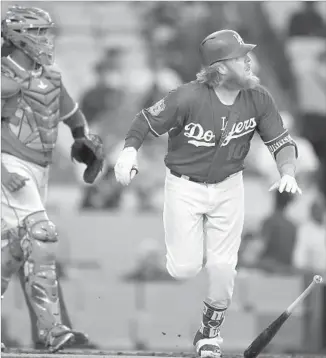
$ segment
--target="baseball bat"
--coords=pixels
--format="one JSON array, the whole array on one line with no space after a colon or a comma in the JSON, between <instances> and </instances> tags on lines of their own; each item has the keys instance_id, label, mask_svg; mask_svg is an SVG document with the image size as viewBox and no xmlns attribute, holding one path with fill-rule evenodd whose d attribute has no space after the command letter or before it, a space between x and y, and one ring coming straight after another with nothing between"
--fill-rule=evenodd
<instances>
[{"instance_id":1,"label":"baseball bat","mask_svg":"<svg viewBox=\"0 0 326 358\"><path fill-rule=\"evenodd\" d=\"M266 328L257 336L244 352L244 358L255 358L270 342L285 322L291 315L294 310L297 306L300 303L309 295L316 285L322 283L322 277L318 275L315 275L312 282L310 284L298 298L277 318Z\"/></svg>"}]
</instances>

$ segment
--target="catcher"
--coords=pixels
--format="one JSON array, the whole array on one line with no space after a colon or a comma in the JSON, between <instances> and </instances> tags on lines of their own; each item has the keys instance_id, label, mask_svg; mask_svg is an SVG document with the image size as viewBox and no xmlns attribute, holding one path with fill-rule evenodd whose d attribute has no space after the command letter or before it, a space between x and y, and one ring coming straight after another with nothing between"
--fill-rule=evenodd
<instances>
[{"instance_id":1,"label":"catcher","mask_svg":"<svg viewBox=\"0 0 326 358\"><path fill-rule=\"evenodd\" d=\"M87 165L83 179L88 183L93 183L102 168L104 157L102 142L98 136L87 134L87 126L84 116L67 92L62 82L60 73L53 66L54 45L52 32L54 25L48 13L40 9L18 6L9 7L2 25L2 33L5 47L9 55L1 58L1 105L2 109L1 124L2 155L1 160L2 240L1 263L1 294L4 294L13 275L20 267L24 267L25 275L24 287L30 304L37 318L39 340L53 353L74 339L74 330L62 324L58 294L58 284L56 274L56 249L59 242L55 224L50 220L45 210L45 205L50 165L58 134L58 125L62 121L70 127L74 141L71 151L72 158Z\"/></svg>"}]
</instances>

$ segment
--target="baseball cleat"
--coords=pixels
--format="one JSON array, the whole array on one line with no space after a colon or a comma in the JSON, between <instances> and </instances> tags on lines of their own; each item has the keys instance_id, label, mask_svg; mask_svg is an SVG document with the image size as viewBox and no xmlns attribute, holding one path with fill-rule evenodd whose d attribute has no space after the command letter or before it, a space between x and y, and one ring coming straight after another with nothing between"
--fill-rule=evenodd
<instances>
[{"instance_id":1,"label":"baseball cleat","mask_svg":"<svg viewBox=\"0 0 326 358\"><path fill-rule=\"evenodd\" d=\"M72 345L75 347L76 346L80 346L87 345L89 343L89 339L87 334L84 333L79 331L71 330L74 336L74 340Z\"/></svg>"},{"instance_id":2,"label":"baseball cleat","mask_svg":"<svg viewBox=\"0 0 326 358\"><path fill-rule=\"evenodd\" d=\"M221 339L219 335L213 338L206 338L198 331L194 339L194 344L198 357L205 358L205 357L212 358L221 358L222 356L222 352L219 343L221 343Z\"/></svg>"},{"instance_id":3,"label":"baseball cleat","mask_svg":"<svg viewBox=\"0 0 326 358\"><path fill-rule=\"evenodd\" d=\"M64 346L69 345L73 342L75 337L74 336L73 331L67 327L63 325L57 325L52 328L48 334L46 339L46 343L45 344L49 351L49 352L53 353L59 350L64 348Z\"/></svg>"},{"instance_id":4,"label":"baseball cleat","mask_svg":"<svg viewBox=\"0 0 326 358\"><path fill-rule=\"evenodd\" d=\"M204 358L204 357L215 358L221 358L222 356L222 352L218 344L204 344L197 352L199 357Z\"/></svg>"}]
</instances>

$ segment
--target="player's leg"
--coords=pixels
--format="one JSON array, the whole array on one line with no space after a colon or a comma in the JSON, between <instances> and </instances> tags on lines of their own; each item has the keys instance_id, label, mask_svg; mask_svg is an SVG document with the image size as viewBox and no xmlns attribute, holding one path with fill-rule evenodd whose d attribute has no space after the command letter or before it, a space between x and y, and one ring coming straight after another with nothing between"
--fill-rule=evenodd
<instances>
[{"instance_id":1,"label":"player's leg","mask_svg":"<svg viewBox=\"0 0 326 358\"><path fill-rule=\"evenodd\" d=\"M31 326L31 336L34 348L43 348L44 345L43 342L39 342L39 334L37 326L37 317L31 304L28 296L26 291L25 278L25 274L24 267L21 267L18 272L18 277L23 293L27 308L28 309ZM41 174L39 179L42 180L38 184L38 189L41 201L44 207L46 202L47 194L47 190L48 170L44 168L43 175ZM58 285L59 287L59 282Z\"/></svg>"},{"instance_id":2,"label":"player's leg","mask_svg":"<svg viewBox=\"0 0 326 358\"><path fill-rule=\"evenodd\" d=\"M24 297L28 310L30 321L31 332L31 336L34 348L39 348L38 340L37 319L37 318L33 309L33 308L30 303L25 289L25 280L24 269L23 267L19 269L18 274L18 278L20 282L22 289ZM43 343L42 346L43 348Z\"/></svg>"},{"instance_id":3,"label":"player's leg","mask_svg":"<svg viewBox=\"0 0 326 358\"><path fill-rule=\"evenodd\" d=\"M20 239L18 231L18 227L16 228L9 228L3 217L2 217L1 221L2 225L1 236L1 295L3 296L7 289L13 274L15 274L23 264L23 253L20 244ZM3 212L3 205L2 207L2 214Z\"/></svg>"},{"instance_id":4,"label":"player's leg","mask_svg":"<svg viewBox=\"0 0 326 358\"><path fill-rule=\"evenodd\" d=\"M194 276L199 273L202 268L203 262L203 211L206 205L203 202L201 190L203 190L203 186L174 176L167 171L165 186L164 210L163 215L165 234L165 240L167 252L166 256L167 262L167 269L171 276L178 279L185 279Z\"/></svg>"},{"instance_id":5,"label":"player's leg","mask_svg":"<svg viewBox=\"0 0 326 358\"><path fill-rule=\"evenodd\" d=\"M19 269L23 263L23 253L20 244L20 239L17 228L9 228L7 224L4 219L3 204L2 207L1 230L1 300L5 293L12 277ZM6 347L1 340L1 351L4 351Z\"/></svg>"},{"instance_id":6,"label":"player's leg","mask_svg":"<svg viewBox=\"0 0 326 358\"><path fill-rule=\"evenodd\" d=\"M30 172L25 169L15 158L9 155L2 153L2 162L10 172L15 172L29 179L26 183L26 186L18 191L19 192L12 193L6 189L2 184L1 189L1 221L2 225L1 230L1 294L4 295L12 277L22 267L24 260L24 253L21 246L21 240L20 223L29 212L29 208L34 205L34 199L33 195L35 190L37 191L36 185Z\"/></svg>"},{"instance_id":7,"label":"player's leg","mask_svg":"<svg viewBox=\"0 0 326 358\"><path fill-rule=\"evenodd\" d=\"M8 229L17 233L19 245L24 263L25 277L25 287L28 298L38 320L39 330L44 341L51 350L56 350L74 337L69 329L61 324L60 309L58 300L57 283L55 269L55 257L57 242L57 236L54 224L50 222L44 210L38 187L43 177L42 168L28 163L23 162L16 158L3 156L2 160L9 171L18 173L29 178L24 187L16 192L12 193L2 187L2 217ZM7 245L7 250L2 250L2 273L3 291L5 290L13 271L8 272L8 267L14 260L8 253L8 249L13 245ZM10 238L9 243L17 242ZM18 264L14 271L19 270Z\"/></svg>"},{"instance_id":8,"label":"player's leg","mask_svg":"<svg viewBox=\"0 0 326 358\"><path fill-rule=\"evenodd\" d=\"M6 189L4 185L1 185L1 221L2 225L1 232L2 246L1 255L2 259L1 266L1 288L2 296L5 292L13 274L17 272L22 265L24 260L24 257L20 242L21 240L20 224L24 218L30 211L33 207L38 208L38 202L34 200L35 192L37 193L37 187L34 176L13 156L2 153L2 164L4 164L9 172L13 172L21 175L27 178L26 185L18 191L13 193Z\"/></svg>"},{"instance_id":9,"label":"player's leg","mask_svg":"<svg viewBox=\"0 0 326 358\"><path fill-rule=\"evenodd\" d=\"M67 342L73 340L73 332L67 327L62 325L56 271L55 261L58 242L57 234L55 225L49 220L44 210L30 214L25 218L22 226L24 230L24 235L23 240L28 248L29 254L27 259L24 264L24 283L27 296L29 302L32 307L37 318L37 326L40 340L52 351L58 350Z\"/></svg>"},{"instance_id":10,"label":"player's leg","mask_svg":"<svg viewBox=\"0 0 326 358\"><path fill-rule=\"evenodd\" d=\"M72 328L72 323L68 314L68 311L65 302L63 294L62 286L60 283L60 264L56 263L57 286L58 292L58 297L60 305L61 321L64 326ZM41 199L44 206L45 207L47 199L48 190L49 172L49 167L43 171L42 179L39 184L39 190ZM73 330L74 338L73 347L80 346L87 344L89 340L88 335L80 331ZM35 325L37 321L35 323L32 319L32 325ZM40 341L37 345L38 346L40 345ZM37 335L40 336L40 334Z\"/></svg>"},{"instance_id":11,"label":"player's leg","mask_svg":"<svg viewBox=\"0 0 326 358\"><path fill-rule=\"evenodd\" d=\"M214 195L216 196L216 205L214 209L209 212L204 223L206 239L206 253L207 259L206 268L208 273L209 281L208 295L204 301L204 307L201 325L195 337L194 342L198 353L203 357L221 357L220 345L224 342L220 334L220 330L225 318L225 312L231 303L236 275L236 267L243 226L244 216L244 192L242 178L242 174L240 173L217 185Z\"/></svg>"}]
</instances>

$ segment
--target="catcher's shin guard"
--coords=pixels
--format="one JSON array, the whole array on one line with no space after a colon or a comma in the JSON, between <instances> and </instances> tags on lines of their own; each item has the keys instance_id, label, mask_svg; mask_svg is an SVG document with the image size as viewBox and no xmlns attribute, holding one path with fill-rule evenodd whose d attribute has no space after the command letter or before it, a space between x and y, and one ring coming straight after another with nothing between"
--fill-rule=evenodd
<instances>
[{"instance_id":1,"label":"catcher's shin guard","mask_svg":"<svg viewBox=\"0 0 326 358\"><path fill-rule=\"evenodd\" d=\"M51 351L55 351L61 348L65 343L73 338L73 334L69 328L61 324L61 319L60 306L58 294L58 284L56 275L55 264L57 244L57 235L55 225L48 220L46 213L43 211L34 213L25 218L24 223L25 235L22 241L22 246L27 257L27 259L24 264L24 283L27 296L37 318L37 325L40 339Z\"/></svg>"},{"instance_id":2,"label":"catcher's shin guard","mask_svg":"<svg viewBox=\"0 0 326 358\"><path fill-rule=\"evenodd\" d=\"M20 242L20 238L17 229L3 229L4 221L2 220L1 245L1 295L3 295L7 289L11 278L14 273L18 272L23 263L23 252L21 248Z\"/></svg>"}]
</instances>

